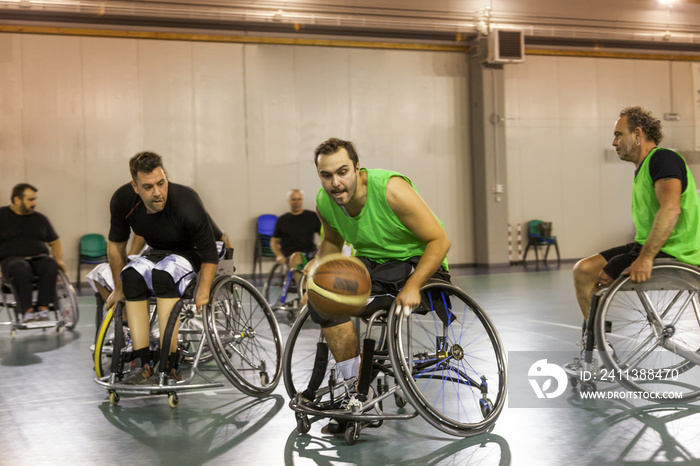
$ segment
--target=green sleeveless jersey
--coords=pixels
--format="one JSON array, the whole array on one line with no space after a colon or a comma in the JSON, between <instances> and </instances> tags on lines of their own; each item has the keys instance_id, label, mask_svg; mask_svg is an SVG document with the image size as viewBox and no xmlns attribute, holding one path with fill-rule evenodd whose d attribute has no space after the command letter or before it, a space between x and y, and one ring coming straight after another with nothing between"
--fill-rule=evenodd
<instances>
[{"instance_id":1,"label":"green sleeveless jersey","mask_svg":"<svg viewBox=\"0 0 700 466\"><path fill-rule=\"evenodd\" d=\"M351 217L333 201L322 187L319 191L316 198L318 210L324 219L349 243L354 247L357 256L365 257L375 262L382 263L395 259L404 261L416 256L422 256L425 249L426 243L420 240L407 228L403 224L390 208L386 196L387 183L391 177L398 176L405 180L415 189L410 179L396 172L378 169L363 169L367 174L367 194L366 203L359 215ZM446 256L442 263L443 268L448 269ZM444 228L442 222L438 219L439 224Z\"/></svg>"},{"instance_id":2,"label":"green sleeveless jersey","mask_svg":"<svg viewBox=\"0 0 700 466\"><path fill-rule=\"evenodd\" d=\"M687 182L687 187L681 195L681 212L676 225L673 231L660 251L670 255L682 262L694 265L700 265L700 203L695 182L691 173L686 164ZM650 160L659 148L654 148L643 162L635 177L633 185L632 208L632 214L636 230L635 241L644 245L648 238L656 215L660 207L649 170Z\"/></svg>"}]
</instances>

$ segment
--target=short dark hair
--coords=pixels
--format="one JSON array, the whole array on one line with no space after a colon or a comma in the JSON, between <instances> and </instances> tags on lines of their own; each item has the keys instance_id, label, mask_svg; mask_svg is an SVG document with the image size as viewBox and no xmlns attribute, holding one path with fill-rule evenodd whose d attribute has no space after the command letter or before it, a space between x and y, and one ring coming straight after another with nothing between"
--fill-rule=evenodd
<instances>
[{"instance_id":1,"label":"short dark hair","mask_svg":"<svg viewBox=\"0 0 700 466\"><path fill-rule=\"evenodd\" d=\"M627 126L629 131L632 132L636 127L640 127L647 139L654 141L654 143L658 145L663 138L661 121L655 118L650 111L638 106L633 106L623 109L620 113L620 117L627 116Z\"/></svg>"},{"instance_id":2,"label":"short dark hair","mask_svg":"<svg viewBox=\"0 0 700 466\"><path fill-rule=\"evenodd\" d=\"M359 162L359 158L353 144L349 141L342 140L337 138L329 138L329 139L320 144L316 149L314 153L314 162L318 168L318 157L321 155L331 155L337 153L341 148L345 148L355 167Z\"/></svg>"},{"instance_id":3,"label":"short dark hair","mask_svg":"<svg viewBox=\"0 0 700 466\"><path fill-rule=\"evenodd\" d=\"M19 183L13 187L11 194L11 202L14 203L14 198L18 196L21 200L26 189L29 189L35 192L39 190L32 185L27 183Z\"/></svg>"},{"instance_id":4,"label":"short dark hair","mask_svg":"<svg viewBox=\"0 0 700 466\"><path fill-rule=\"evenodd\" d=\"M153 152L144 151L138 153L131 158L129 162L129 166L132 179L136 180L138 171L147 174L159 167L163 167L162 157Z\"/></svg>"}]
</instances>

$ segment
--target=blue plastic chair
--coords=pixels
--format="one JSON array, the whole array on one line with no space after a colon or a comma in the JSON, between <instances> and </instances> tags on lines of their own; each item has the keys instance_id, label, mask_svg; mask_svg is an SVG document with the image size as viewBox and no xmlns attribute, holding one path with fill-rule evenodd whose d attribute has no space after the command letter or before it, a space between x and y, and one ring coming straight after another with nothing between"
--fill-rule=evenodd
<instances>
[{"instance_id":1,"label":"blue plastic chair","mask_svg":"<svg viewBox=\"0 0 700 466\"><path fill-rule=\"evenodd\" d=\"M271 240L277 219L277 216L273 214L263 214L258 217L256 223L256 242L254 250L253 279L255 282L256 276L262 277L262 262L264 258L275 258L275 254L270 245Z\"/></svg>"}]
</instances>

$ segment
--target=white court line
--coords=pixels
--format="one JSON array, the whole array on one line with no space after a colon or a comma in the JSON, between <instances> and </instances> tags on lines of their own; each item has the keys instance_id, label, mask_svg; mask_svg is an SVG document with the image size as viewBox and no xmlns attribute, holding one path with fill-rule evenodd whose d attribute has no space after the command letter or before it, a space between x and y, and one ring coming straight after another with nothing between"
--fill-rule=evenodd
<instances>
[{"instance_id":1,"label":"white court line","mask_svg":"<svg viewBox=\"0 0 700 466\"><path fill-rule=\"evenodd\" d=\"M528 319L528 322L540 323L555 326L580 330L582 328L579 326L567 324L564 324L546 321L542 321L538 320Z\"/></svg>"}]
</instances>

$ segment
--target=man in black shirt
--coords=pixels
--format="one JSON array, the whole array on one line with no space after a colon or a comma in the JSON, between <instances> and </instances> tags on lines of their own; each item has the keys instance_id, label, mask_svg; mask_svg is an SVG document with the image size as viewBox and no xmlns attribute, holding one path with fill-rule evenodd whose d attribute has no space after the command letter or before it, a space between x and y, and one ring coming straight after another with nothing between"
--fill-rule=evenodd
<instances>
[{"instance_id":1,"label":"man in black shirt","mask_svg":"<svg viewBox=\"0 0 700 466\"><path fill-rule=\"evenodd\" d=\"M315 256L317 246L314 241L314 234L320 233L321 223L316 213L312 211L303 209L303 193L298 189L293 189L288 194L288 200L290 207L290 212L281 215L276 222L270 245L276 256L276 261L282 265L288 261L291 269L301 264L305 264Z\"/></svg>"},{"instance_id":2,"label":"man in black shirt","mask_svg":"<svg viewBox=\"0 0 700 466\"><path fill-rule=\"evenodd\" d=\"M48 320L48 306L55 298L58 266L65 271L65 266L62 260L62 244L47 217L35 211L38 190L30 184L20 183L13 188L11 196L11 205L0 208L0 265L4 278L12 284L18 305L18 314L24 323L34 320ZM32 310L32 281L36 276L38 292L36 310ZM53 258L48 256L50 247Z\"/></svg>"},{"instance_id":3,"label":"man in black shirt","mask_svg":"<svg viewBox=\"0 0 700 466\"><path fill-rule=\"evenodd\" d=\"M129 163L132 181L119 188L113 196L110 204L111 218L108 246L108 257L115 286L106 303L107 308L121 299L125 299L134 350L134 358L129 376L123 382L127 384L147 384L154 371L149 348L148 298L151 292L156 296L161 340L169 317L174 306L199 271L200 281L195 298L197 310L208 303L209 294L216 271L219 256L211 221L198 195L189 187L169 182L160 156L151 152L142 152L132 157ZM144 255L127 263L126 246L132 229L134 234L142 236L150 248ZM173 337L166 371L169 377L181 379L177 350L177 338Z\"/></svg>"}]
</instances>

